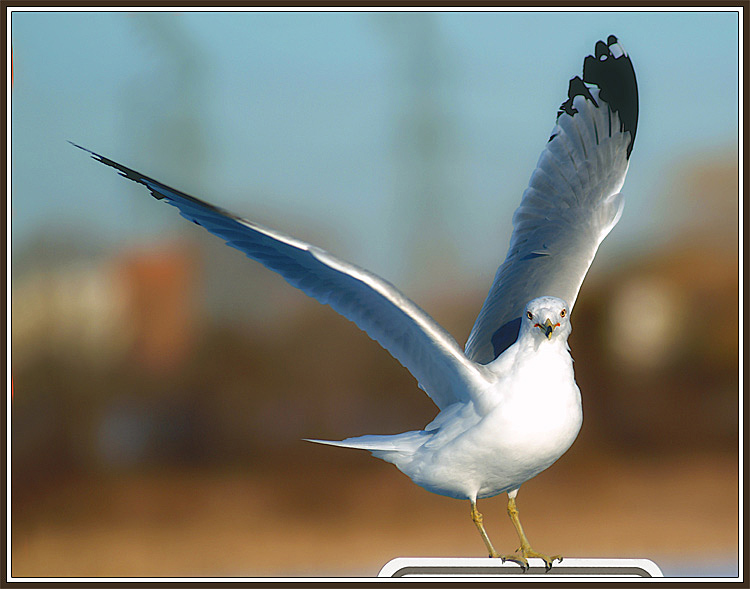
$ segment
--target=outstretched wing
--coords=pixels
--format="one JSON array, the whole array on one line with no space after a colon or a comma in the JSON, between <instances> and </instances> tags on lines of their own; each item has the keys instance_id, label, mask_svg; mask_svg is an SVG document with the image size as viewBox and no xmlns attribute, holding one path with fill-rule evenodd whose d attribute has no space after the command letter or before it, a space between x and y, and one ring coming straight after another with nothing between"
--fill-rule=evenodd
<instances>
[{"instance_id":1,"label":"outstretched wing","mask_svg":"<svg viewBox=\"0 0 750 589\"><path fill-rule=\"evenodd\" d=\"M596 43L595 54L584 59L583 79L576 77L571 80L567 99L561 106L555 127L513 218L514 228L507 257L497 272L493 284L470 334L465 350L468 357L482 364L492 361L517 339L523 308L533 298L549 295L565 299L572 309L584 278L600 244L620 218L623 202L620 190L624 181L635 136L638 116L638 98L635 74L630 59L613 35L605 42Z\"/></svg>"},{"instance_id":2,"label":"outstretched wing","mask_svg":"<svg viewBox=\"0 0 750 589\"><path fill-rule=\"evenodd\" d=\"M441 409L457 401L469 401L467 392L482 380L483 368L468 360L455 340L426 313L388 282L369 272L339 259L319 248L279 232L240 218L226 211L174 189L80 146L73 144L91 154L93 158L119 171L124 177L146 186L157 199L162 199L179 209L181 215L222 238L230 245L284 277L289 283L352 321L393 355L412 374L434 402Z\"/></svg>"}]
</instances>

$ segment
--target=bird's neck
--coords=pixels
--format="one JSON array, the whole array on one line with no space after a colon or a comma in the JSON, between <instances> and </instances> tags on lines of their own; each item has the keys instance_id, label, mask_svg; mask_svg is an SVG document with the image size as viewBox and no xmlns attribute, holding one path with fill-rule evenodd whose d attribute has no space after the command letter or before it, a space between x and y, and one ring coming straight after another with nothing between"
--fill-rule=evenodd
<instances>
[{"instance_id":1,"label":"bird's neck","mask_svg":"<svg viewBox=\"0 0 750 589\"><path fill-rule=\"evenodd\" d=\"M572 358L570 354L567 339L560 337L548 340L537 337L520 338L515 361L515 369L523 371L533 371L537 369L547 371L553 369L565 371L572 370Z\"/></svg>"}]
</instances>

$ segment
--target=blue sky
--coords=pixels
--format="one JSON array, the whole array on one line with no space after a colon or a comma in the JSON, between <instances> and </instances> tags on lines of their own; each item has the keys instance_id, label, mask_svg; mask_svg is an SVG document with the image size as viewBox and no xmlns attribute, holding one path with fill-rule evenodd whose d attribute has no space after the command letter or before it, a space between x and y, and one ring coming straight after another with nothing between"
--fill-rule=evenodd
<instances>
[{"instance_id":1,"label":"blue sky","mask_svg":"<svg viewBox=\"0 0 750 589\"><path fill-rule=\"evenodd\" d=\"M605 243L601 256L658 241L668 235L680 203L668 200L670 176L681 162L738 149L738 15L730 12L506 12L409 14L348 12L322 13L221 13L15 12L10 16L15 78L12 100L12 247L21 248L41 232L67 230L92 236L114 247L193 229L169 207L158 206L137 189L65 142L70 139L181 189L253 219L310 240L397 283L412 276L403 251L445 242L456 265L486 282L504 257L511 230L510 219L552 128L568 84L597 40L616 33L632 58L639 83L640 111L638 134L624 191L627 203L622 220ZM409 116L429 110L429 123L440 132L441 153L431 159L416 151L415 128ZM415 198L420 189L435 197Z\"/></svg>"}]
</instances>

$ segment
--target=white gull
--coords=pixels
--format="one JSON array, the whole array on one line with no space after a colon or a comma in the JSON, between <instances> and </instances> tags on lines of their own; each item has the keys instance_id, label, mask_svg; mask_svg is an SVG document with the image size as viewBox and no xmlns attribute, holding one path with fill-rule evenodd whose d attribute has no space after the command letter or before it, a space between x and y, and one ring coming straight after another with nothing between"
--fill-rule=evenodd
<instances>
[{"instance_id":1,"label":"white gull","mask_svg":"<svg viewBox=\"0 0 750 589\"><path fill-rule=\"evenodd\" d=\"M427 314L387 281L305 242L244 219L168 186L87 149L95 159L118 170L122 175L147 187L155 197L177 207L181 215L226 240L228 244L282 275L291 284L351 320L406 367L441 411L424 429L393 435L367 435L339 441L309 440L325 444L363 449L394 465L417 484L434 493L470 501L471 514L490 556L514 561L527 571L529 558L542 558L548 571L557 556L550 557L532 549L521 526L515 499L521 485L553 464L573 444L582 423L581 399L567 342L571 330L570 317L578 292L600 244L621 216L623 201L621 193L636 132L638 113L637 85L632 63L618 40L613 36L596 44L594 55L584 59L583 76L571 79L567 98L559 110L555 126L514 216L510 247L469 336L465 350ZM503 556L497 553L486 534L476 500L507 492L508 511L521 543L515 554Z\"/></svg>"}]
</instances>

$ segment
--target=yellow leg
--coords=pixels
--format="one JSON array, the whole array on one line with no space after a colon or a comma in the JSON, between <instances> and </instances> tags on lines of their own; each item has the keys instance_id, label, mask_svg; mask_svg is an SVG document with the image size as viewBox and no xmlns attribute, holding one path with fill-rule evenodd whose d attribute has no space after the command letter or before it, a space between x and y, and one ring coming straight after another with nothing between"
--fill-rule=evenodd
<instances>
[{"instance_id":1,"label":"yellow leg","mask_svg":"<svg viewBox=\"0 0 750 589\"><path fill-rule=\"evenodd\" d=\"M561 555L549 556L539 553L532 549L526 537L520 522L518 511L515 501L517 491L508 493L508 513L519 537L520 543L520 548L515 551L520 555L512 555L500 557L504 560L509 560L520 565L524 572L529 569L528 558L541 558L545 563L546 572L550 570L555 560L562 562L563 559Z\"/></svg>"},{"instance_id":2,"label":"yellow leg","mask_svg":"<svg viewBox=\"0 0 750 589\"><path fill-rule=\"evenodd\" d=\"M487 549L489 553L489 558L498 558L500 556L495 550L483 526L483 517L481 513L479 513L476 507L476 502L471 499L471 517L480 533Z\"/></svg>"}]
</instances>

